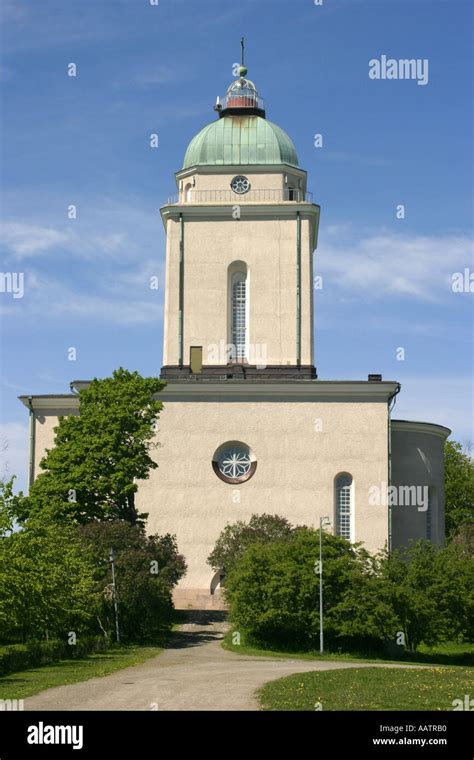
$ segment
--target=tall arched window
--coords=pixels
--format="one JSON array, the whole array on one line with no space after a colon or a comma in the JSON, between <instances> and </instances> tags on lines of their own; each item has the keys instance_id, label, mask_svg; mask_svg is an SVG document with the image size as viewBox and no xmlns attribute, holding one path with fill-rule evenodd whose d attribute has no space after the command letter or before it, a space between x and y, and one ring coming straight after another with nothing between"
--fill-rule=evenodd
<instances>
[{"instance_id":1,"label":"tall arched window","mask_svg":"<svg viewBox=\"0 0 474 760\"><path fill-rule=\"evenodd\" d=\"M234 276L232 284L232 343L235 348L235 357L237 361L245 360L246 354L246 278L244 273L239 273Z\"/></svg>"},{"instance_id":2,"label":"tall arched window","mask_svg":"<svg viewBox=\"0 0 474 760\"><path fill-rule=\"evenodd\" d=\"M248 360L248 316L249 312L248 293L248 275L247 268L244 262L235 262L229 266L229 341L231 348L229 359L230 362L243 362Z\"/></svg>"},{"instance_id":3,"label":"tall arched window","mask_svg":"<svg viewBox=\"0 0 474 760\"><path fill-rule=\"evenodd\" d=\"M344 538L350 541L354 541L354 516L353 479L351 475L347 473L340 473L335 480L335 519L336 535Z\"/></svg>"}]
</instances>

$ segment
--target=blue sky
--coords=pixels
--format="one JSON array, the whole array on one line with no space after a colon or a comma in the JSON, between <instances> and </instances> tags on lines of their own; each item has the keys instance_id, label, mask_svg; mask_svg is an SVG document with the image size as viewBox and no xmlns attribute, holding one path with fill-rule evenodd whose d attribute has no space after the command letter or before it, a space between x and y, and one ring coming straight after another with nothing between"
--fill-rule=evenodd
<instances>
[{"instance_id":1,"label":"blue sky","mask_svg":"<svg viewBox=\"0 0 474 760\"><path fill-rule=\"evenodd\" d=\"M175 190L174 172L180 168L186 146L196 132L215 118L213 103L232 80L232 64L240 58L239 39L244 33L249 74L266 100L267 117L284 128L294 140L316 202L321 203L321 225L314 271L323 276L323 288L315 293L316 362L321 379L365 379L370 371L403 383L394 416L438 422L453 428L453 436L464 442L472 439L473 293L452 293L452 273L473 269L472 254L472 3L459 0L324 0L321 7L308 0L162 0L154 7L144 0L2 0L2 180L2 271L25 273L24 298L0 292L2 315L2 439L8 441L5 466L26 482L27 413L16 397L24 393L66 393L70 380L105 376L121 365L150 376L161 368L163 290L150 291L148 278L155 273L162 281L165 243L159 208ZM370 59L382 57L429 59L429 81L424 87L413 80L373 80L368 77ZM149 148L149 134L159 133L159 149ZM77 220L67 219L67 206L77 206ZM314 148L314 134L323 134L323 148ZM398 204L405 205L405 219L395 218ZM67 77L67 65L77 65L77 77ZM68 361L68 347L76 347L77 361ZM396 360L399 346L405 349L405 361Z\"/></svg>"}]
</instances>

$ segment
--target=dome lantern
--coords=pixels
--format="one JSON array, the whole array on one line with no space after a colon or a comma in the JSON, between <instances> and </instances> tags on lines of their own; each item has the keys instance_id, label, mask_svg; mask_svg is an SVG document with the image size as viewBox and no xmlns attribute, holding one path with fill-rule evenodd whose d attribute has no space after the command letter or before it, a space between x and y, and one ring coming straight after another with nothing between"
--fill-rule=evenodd
<instances>
[{"instance_id":1,"label":"dome lantern","mask_svg":"<svg viewBox=\"0 0 474 760\"><path fill-rule=\"evenodd\" d=\"M229 115L244 116L255 115L265 118L265 110L263 98L259 97L255 85L251 80L246 78L247 68L244 64L244 39L242 36L241 41L242 54L241 55L241 64L238 69L239 77L229 85L226 94L222 99L218 97L214 108L218 112L220 117Z\"/></svg>"}]
</instances>

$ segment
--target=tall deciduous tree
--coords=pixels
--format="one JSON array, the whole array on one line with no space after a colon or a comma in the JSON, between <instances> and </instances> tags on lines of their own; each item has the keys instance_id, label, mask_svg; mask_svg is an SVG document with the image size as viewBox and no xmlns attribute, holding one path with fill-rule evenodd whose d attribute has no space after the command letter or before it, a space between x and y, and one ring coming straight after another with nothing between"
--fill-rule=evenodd
<instances>
[{"instance_id":1,"label":"tall deciduous tree","mask_svg":"<svg viewBox=\"0 0 474 760\"><path fill-rule=\"evenodd\" d=\"M15 518L18 511L19 505L24 497L22 493L14 494L13 487L15 476L13 476L8 480L0 480L0 538L13 531L15 522Z\"/></svg>"},{"instance_id":2,"label":"tall deciduous tree","mask_svg":"<svg viewBox=\"0 0 474 760\"><path fill-rule=\"evenodd\" d=\"M68 518L80 523L85 523L93 519L123 519L133 524L146 515L139 516L135 502L137 480L148 478L150 471L158 466L151 456L156 423L163 404L153 396L166 385L157 378L143 378L137 373L119 368L111 378L93 380L87 389L79 391L79 414L60 418L55 431L55 446L47 451L41 462L42 473L38 476L19 508L20 520L40 512L55 520Z\"/></svg>"},{"instance_id":3,"label":"tall deciduous tree","mask_svg":"<svg viewBox=\"0 0 474 760\"><path fill-rule=\"evenodd\" d=\"M463 451L461 444L455 441L447 441L445 445L445 512L446 532L447 538L453 538L466 525L474 526L474 461L468 451Z\"/></svg>"},{"instance_id":4,"label":"tall deciduous tree","mask_svg":"<svg viewBox=\"0 0 474 760\"><path fill-rule=\"evenodd\" d=\"M0 539L0 640L6 640L20 637L25 641L31 639L66 638L70 632L86 632L90 626L96 591L92 554L79 539L76 526L47 523L41 520L30 520L27 528Z\"/></svg>"}]
</instances>

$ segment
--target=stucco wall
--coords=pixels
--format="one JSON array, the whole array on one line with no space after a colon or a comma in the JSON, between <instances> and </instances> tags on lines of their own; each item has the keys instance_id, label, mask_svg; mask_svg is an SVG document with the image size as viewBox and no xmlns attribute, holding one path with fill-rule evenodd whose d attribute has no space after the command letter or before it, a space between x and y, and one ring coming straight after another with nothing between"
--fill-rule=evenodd
<instances>
[{"instance_id":1,"label":"stucco wall","mask_svg":"<svg viewBox=\"0 0 474 760\"><path fill-rule=\"evenodd\" d=\"M236 167L232 172L225 172L221 171L214 173L207 171L202 171L198 169L180 180L181 186L183 190L194 181L193 191L201 191L230 190L230 184L235 175L243 175L249 178L251 190L281 190L290 187L301 187L302 191L306 189L306 173L294 173L287 167L283 167L281 171L263 172L260 167L256 172L256 167L245 166L240 168ZM239 200L236 194L236 203ZM287 177L287 183L284 182Z\"/></svg>"},{"instance_id":2,"label":"stucco wall","mask_svg":"<svg viewBox=\"0 0 474 760\"><path fill-rule=\"evenodd\" d=\"M203 346L203 364L226 364L225 354L218 362L210 352L214 346L228 342L228 266L235 261L244 261L248 267L249 287L249 340L260 357L265 345L266 365L296 364L296 219L245 219L245 204L241 204L242 215L239 221L233 220L229 209L229 219L201 221L187 220L185 212L184 237L184 364L189 363L189 349L191 345ZM164 365L178 363L179 332L179 223L169 219L167 226L166 292L164 330ZM312 364L312 253L310 249L310 222L303 217L301 227L301 364ZM250 355L250 364L257 364Z\"/></svg>"},{"instance_id":3,"label":"stucco wall","mask_svg":"<svg viewBox=\"0 0 474 760\"><path fill-rule=\"evenodd\" d=\"M236 172L225 174L213 174L196 172L195 176L195 186L193 189L197 191L212 190L230 190L230 184L232 180L236 175ZM272 189L281 190L284 186L284 173L271 173L265 174L248 172L244 166L238 174L243 174L249 178L251 189ZM186 177L183 181L183 188L191 181ZM240 200L236 194L236 204Z\"/></svg>"},{"instance_id":4,"label":"stucco wall","mask_svg":"<svg viewBox=\"0 0 474 760\"><path fill-rule=\"evenodd\" d=\"M318 527L320 516L330 516L334 530L334 479L339 472L348 472L353 476L355 494L355 541L362 541L368 550L373 552L383 548L388 536L388 515L386 506L370 506L369 490L373 485L387 481L388 463L387 430L387 407L384 401L276 401L165 401L156 437L157 446L153 455L159 466L146 481L140 482L137 500L138 510L149 513L147 528L150 533L176 533L180 552L185 555L189 571L179 586L181 593L189 592L194 600L208 594L213 573L206 560L219 534L227 523L240 519L248 520L253 513L276 513L287 517L293 523ZM225 483L216 476L211 464L215 449L230 439L242 441L252 448L258 462L255 476L239 486ZM35 473L45 448L52 446L57 413L47 412L36 417Z\"/></svg>"},{"instance_id":5,"label":"stucco wall","mask_svg":"<svg viewBox=\"0 0 474 760\"><path fill-rule=\"evenodd\" d=\"M429 503L430 516L416 505L412 506L400 505L392 507L392 546L395 548L408 545L409 540L427 539L427 519L431 520L431 539L434 543L443 544L445 535L444 504L444 441L450 431L439 426L405 421L393 421L392 426L392 476L391 481L393 486L425 486L429 488Z\"/></svg>"},{"instance_id":6,"label":"stucco wall","mask_svg":"<svg viewBox=\"0 0 474 760\"><path fill-rule=\"evenodd\" d=\"M171 532L176 534L180 551L186 556L189 570L180 587L207 592L213 575L205 561L225 524L241 519L248 520L253 513L275 513L286 516L292 523L319 526L319 516L334 516L334 477L343 471L353 474L355 490L355 540L364 542L370 552L382 548L387 540L387 507L369 505L368 492L372 484L387 480L387 409L385 403L241 402L166 402L161 417L158 435L159 448L155 454L159 467L139 488L137 503L140 509L149 513L148 531L153 532ZM255 475L239 487L221 481L214 473L211 462L215 449L228 440L240 440L251 447L258 461Z\"/></svg>"},{"instance_id":7,"label":"stucco wall","mask_svg":"<svg viewBox=\"0 0 474 760\"><path fill-rule=\"evenodd\" d=\"M66 416L78 413L70 408L59 409L52 411L45 411L36 414L35 427L35 440L34 463L34 476L37 477L41 472L39 464L47 448L51 449L54 445L54 429L58 424L58 416Z\"/></svg>"}]
</instances>

